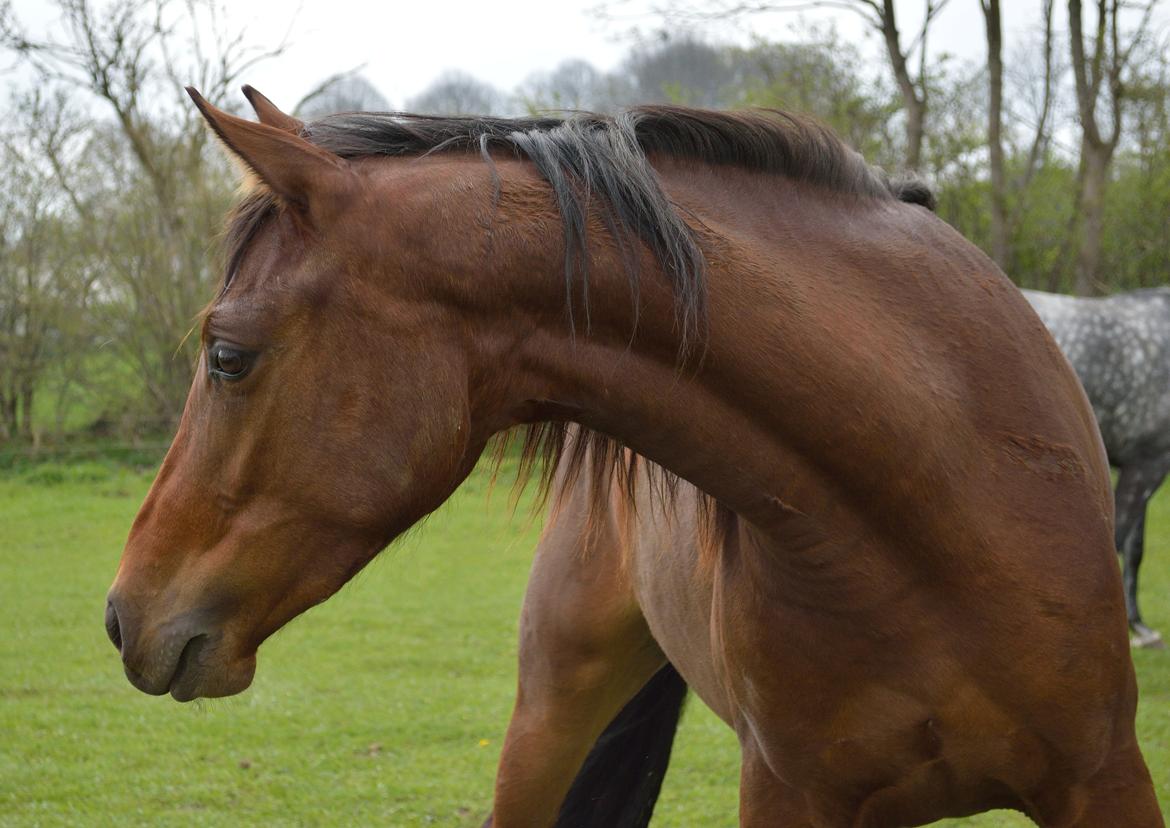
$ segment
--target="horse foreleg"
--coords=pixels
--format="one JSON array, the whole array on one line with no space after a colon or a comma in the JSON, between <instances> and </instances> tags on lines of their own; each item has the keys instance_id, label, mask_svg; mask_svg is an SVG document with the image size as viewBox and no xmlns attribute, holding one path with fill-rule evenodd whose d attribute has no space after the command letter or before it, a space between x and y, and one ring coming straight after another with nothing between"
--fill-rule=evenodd
<instances>
[{"instance_id":1,"label":"horse foreleg","mask_svg":"<svg viewBox=\"0 0 1170 828\"><path fill-rule=\"evenodd\" d=\"M521 618L520 671L517 699L500 760L491 825L495 828L549 826L556 823L564 801L585 758L605 728L645 684L666 663L641 614L626 577L614 532L604 530L591 537L581 503L570 500L546 532L537 552ZM672 738L679 700L675 697L668 737ZM573 818L573 825L602 824Z\"/></svg>"}]
</instances>

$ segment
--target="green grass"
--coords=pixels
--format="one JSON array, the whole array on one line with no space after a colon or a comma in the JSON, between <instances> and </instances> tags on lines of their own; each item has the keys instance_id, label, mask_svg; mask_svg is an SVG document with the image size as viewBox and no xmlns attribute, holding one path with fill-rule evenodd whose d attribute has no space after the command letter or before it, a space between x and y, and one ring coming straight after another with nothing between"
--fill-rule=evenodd
<instances>
[{"instance_id":1,"label":"green grass","mask_svg":"<svg viewBox=\"0 0 1170 828\"><path fill-rule=\"evenodd\" d=\"M487 502L485 476L477 473L445 508L373 564L339 595L289 626L261 649L259 670L253 689L233 699L184 705L142 695L128 685L102 627L104 595L117 563L125 533L150 481L144 476L92 463L75 469L26 470L0 481L0 825L91 826L389 825L479 826L489 807L492 778L515 684L516 621L537 528L510 516L503 489ZM738 760L733 735L696 701L685 715L655 826L732 826L736 824ZM1170 652L1137 652L1142 692L1139 729L1163 804L1170 801ZM1149 622L1170 632L1170 498L1164 492L1155 501L1142 591ZM1031 824L1013 814L993 814L951 825L1014 826Z\"/></svg>"}]
</instances>

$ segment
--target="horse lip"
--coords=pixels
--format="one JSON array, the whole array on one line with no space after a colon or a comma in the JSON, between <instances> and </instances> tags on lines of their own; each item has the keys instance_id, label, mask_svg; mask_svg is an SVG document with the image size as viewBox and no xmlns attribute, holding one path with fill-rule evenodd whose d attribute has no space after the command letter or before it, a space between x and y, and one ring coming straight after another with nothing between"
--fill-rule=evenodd
<instances>
[{"instance_id":1,"label":"horse lip","mask_svg":"<svg viewBox=\"0 0 1170 828\"><path fill-rule=\"evenodd\" d=\"M199 696L199 669L201 657L209 642L209 637L206 633L196 635L188 640L180 654L167 688L158 695L168 691L176 701L183 702L191 701Z\"/></svg>"},{"instance_id":2,"label":"horse lip","mask_svg":"<svg viewBox=\"0 0 1170 828\"><path fill-rule=\"evenodd\" d=\"M128 658L129 652L124 649L123 658L124 672L129 682L138 690L151 696L160 696L169 693L183 695L182 701L187 701L196 697L197 693L191 692L198 683L199 667L210 636L205 633L198 633L186 638L177 658L168 668L144 671L140 669L140 665Z\"/></svg>"},{"instance_id":3,"label":"horse lip","mask_svg":"<svg viewBox=\"0 0 1170 828\"><path fill-rule=\"evenodd\" d=\"M124 661L123 662L123 668L127 679L135 688L144 693L149 695L156 696L164 695L169 689L165 686L161 686L151 681Z\"/></svg>"}]
</instances>

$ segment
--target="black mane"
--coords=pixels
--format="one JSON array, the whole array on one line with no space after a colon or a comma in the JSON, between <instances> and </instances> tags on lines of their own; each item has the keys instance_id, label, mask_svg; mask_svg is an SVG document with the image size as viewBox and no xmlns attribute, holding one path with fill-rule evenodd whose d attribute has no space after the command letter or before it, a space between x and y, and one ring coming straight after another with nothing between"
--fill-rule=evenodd
<instances>
[{"instance_id":1,"label":"black mane","mask_svg":"<svg viewBox=\"0 0 1170 828\"><path fill-rule=\"evenodd\" d=\"M574 295L587 296L587 259L585 231L589 203L604 205L604 220L631 262L636 241L651 249L674 287L684 345L697 334L704 315L705 261L691 231L663 193L650 159L659 156L769 172L863 198L894 199L934 208L930 190L916 181L893 182L843 143L832 131L813 120L774 110L723 112L663 106L642 106L610 116L582 112L563 118L444 117L399 113L351 113L328 116L305 125L300 134L309 141L344 158L379 156L413 156L443 152L478 152L492 165L491 150L510 152L530 160L551 187L561 214L564 238L566 292L571 320ZM240 207L228 233L228 279L257 228L273 210L270 197L253 196ZM637 297L637 272L630 267L630 282Z\"/></svg>"}]
</instances>

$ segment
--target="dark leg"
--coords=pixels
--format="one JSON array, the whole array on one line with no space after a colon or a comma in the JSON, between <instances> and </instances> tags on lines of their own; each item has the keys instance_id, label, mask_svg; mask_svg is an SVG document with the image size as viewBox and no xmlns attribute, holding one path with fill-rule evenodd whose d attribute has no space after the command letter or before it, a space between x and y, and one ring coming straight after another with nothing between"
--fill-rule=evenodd
<instances>
[{"instance_id":1,"label":"dark leg","mask_svg":"<svg viewBox=\"0 0 1170 828\"><path fill-rule=\"evenodd\" d=\"M1143 508L1121 550L1124 563L1124 581L1130 626L1134 634L1134 643L1140 646L1162 646L1161 635L1145 625L1140 615L1138 604L1138 573L1143 557L1145 512Z\"/></svg>"},{"instance_id":2,"label":"dark leg","mask_svg":"<svg viewBox=\"0 0 1170 828\"><path fill-rule=\"evenodd\" d=\"M1138 575L1144 552L1144 523L1148 501L1165 477L1165 469L1160 466L1142 465L1123 468L1120 472L1116 492L1116 540L1118 551L1123 557L1123 576L1128 617L1131 630L1133 634L1132 642L1135 646L1150 647L1164 647L1160 634L1145 625L1141 616L1138 603Z\"/></svg>"},{"instance_id":3,"label":"dark leg","mask_svg":"<svg viewBox=\"0 0 1170 828\"><path fill-rule=\"evenodd\" d=\"M649 823L669 762L673 741L688 687L671 664L666 664L623 709L597 741L576 777L559 813L556 828L645 828Z\"/></svg>"},{"instance_id":4,"label":"dark leg","mask_svg":"<svg viewBox=\"0 0 1170 828\"><path fill-rule=\"evenodd\" d=\"M664 778L687 689L686 684L673 667L667 663L626 705L597 740L584 762L560 808L554 828L647 828ZM515 817L502 814L498 826L492 814L481 828L497 828ZM535 808L530 800L524 807ZM544 759L555 754L545 752Z\"/></svg>"},{"instance_id":5,"label":"dark leg","mask_svg":"<svg viewBox=\"0 0 1170 828\"><path fill-rule=\"evenodd\" d=\"M660 673L666 662L642 615L623 558L623 541L613 514L600 515L596 530L591 529L590 490L579 482L551 519L537 550L521 616L519 682L516 704L501 753L491 825L495 828L562 828L645 826L666 764L685 686L672 667ZM590 767L578 775L591 750L599 751L595 758L611 757L607 774ZM618 717L608 739L599 746L598 739ZM619 772L632 774L632 778L616 778ZM614 754L625 754L620 762L611 759ZM626 704L645 688L631 707Z\"/></svg>"}]
</instances>

